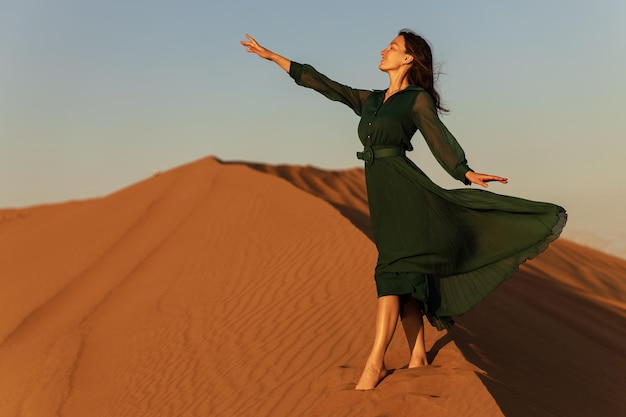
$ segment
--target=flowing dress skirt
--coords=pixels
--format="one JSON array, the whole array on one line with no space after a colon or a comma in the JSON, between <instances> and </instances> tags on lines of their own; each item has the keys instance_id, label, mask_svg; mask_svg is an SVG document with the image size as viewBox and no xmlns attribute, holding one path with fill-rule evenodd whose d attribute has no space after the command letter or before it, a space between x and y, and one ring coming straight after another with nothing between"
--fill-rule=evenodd
<instances>
[{"instance_id":1,"label":"flowing dress skirt","mask_svg":"<svg viewBox=\"0 0 626 417\"><path fill-rule=\"evenodd\" d=\"M366 178L373 234L379 254L375 275L378 295L409 295L420 301L430 322L439 329L450 328L453 324L452 316L458 316L468 311L513 274L525 260L532 258L547 248L548 244L558 237L566 222L565 210L557 205L501 195L478 189L445 190L433 183L412 161L405 157L380 158L366 168Z\"/></svg>"}]
</instances>

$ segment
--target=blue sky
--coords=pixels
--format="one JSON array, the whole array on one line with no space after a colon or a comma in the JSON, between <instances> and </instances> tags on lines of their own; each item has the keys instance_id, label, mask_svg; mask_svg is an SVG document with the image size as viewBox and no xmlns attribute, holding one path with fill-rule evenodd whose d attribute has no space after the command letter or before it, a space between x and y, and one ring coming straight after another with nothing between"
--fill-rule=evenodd
<instances>
[{"instance_id":1,"label":"blue sky","mask_svg":"<svg viewBox=\"0 0 626 417\"><path fill-rule=\"evenodd\" d=\"M509 177L509 185L492 185L492 191L561 204L568 209L571 219L565 234L594 235L626 247L626 230L620 217L626 210L625 171L622 166L626 151L626 125L623 121L626 75L626 2L619 0L581 1L552 0L447 2L405 1L247 1L26 0L0 2L0 49L3 53L0 77L0 207L16 207L101 196L165 170L214 154L223 159L311 165L328 168L346 168L360 165L353 155L359 146L356 132L357 118L349 109L297 86L276 66L245 52L238 42L249 32L263 45L296 61L309 63L335 80L360 88L386 88L387 79L377 68L380 52L401 28L411 28L430 40L442 72L438 87L451 113L441 117L463 146L473 169ZM412 158L442 187L460 187L438 167L417 133Z\"/></svg>"}]
</instances>

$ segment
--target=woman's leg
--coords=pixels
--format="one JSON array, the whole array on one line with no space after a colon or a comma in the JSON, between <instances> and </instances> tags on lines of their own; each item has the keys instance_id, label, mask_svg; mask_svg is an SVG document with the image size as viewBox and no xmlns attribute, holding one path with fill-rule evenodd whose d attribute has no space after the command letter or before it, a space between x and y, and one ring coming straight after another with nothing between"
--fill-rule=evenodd
<instances>
[{"instance_id":1,"label":"woman's leg","mask_svg":"<svg viewBox=\"0 0 626 417\"><path fill-rule=\"evenodd\" d=\"M403 305L401 318L403 327L405 332L411 353L411 355L408 367L413 368L428 365L426 353L424 333L423 315L421 306L419 301L410 296L403 297Z\"/></svg>"},{"instance_id":2,"label":"woman's leg","mask_svg":"<svg viewBox=\"0 0 626 417\"><path fill-rule=\"evenodd\" d=\"M376 323L375 338L371 352L366 363L365 368L355 389L360 390L367 390L375 388L378 383L388 374L384 364L384 359L385 353L394 333L399 314L399 296L392 295L384 296L378 298Z\"/></svg>"}]
</instances>

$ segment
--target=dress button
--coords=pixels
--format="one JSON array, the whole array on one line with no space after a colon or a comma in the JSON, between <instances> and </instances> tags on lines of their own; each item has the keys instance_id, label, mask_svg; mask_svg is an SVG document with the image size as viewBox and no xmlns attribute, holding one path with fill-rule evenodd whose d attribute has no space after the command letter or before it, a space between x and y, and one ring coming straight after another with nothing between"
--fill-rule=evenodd
<instances>
[{"instance_id":1,"label":"dress button","mask_svg":"<svg viewBox=\"0 0 626 417\"><path fill-rule=\"evenodd\" d=\"M367 124L371 126L372 123L370 122Z\"/></svg>"}]
</instances>

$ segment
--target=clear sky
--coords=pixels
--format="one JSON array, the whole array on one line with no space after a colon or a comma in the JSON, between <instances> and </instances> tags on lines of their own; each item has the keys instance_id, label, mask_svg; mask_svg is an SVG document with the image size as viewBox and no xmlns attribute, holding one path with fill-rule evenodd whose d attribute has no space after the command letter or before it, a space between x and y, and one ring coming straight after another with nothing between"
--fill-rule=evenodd
<instances>
[{"instance_id":1,"label":"clear sky","mask_svg":"<svg viewBox=\"0 0 626 417\"><path fill-rule=\"evenodd\" d=\"M346 168L360 165L353 155L360 145L356 136L357 117L348 109L296 84L276 66L245 52L239 41L249 32L263 45L296 61L309 63L333 79L358 88L386 88L388 79L377 68L381 51L401 28L412 28L430 41L442 73L439 82L440 93L451 112L442 118L464 148L472 169L509 177L509 185L492 184L492 191L559 203L567 208L571 218L565 236L596 236L626 248L626 227L621 217L626 211L626 170L626 124L624 120L626 87L626 3L622 0L568 0L383 1L188 0L172 1L107 0L0 0L0 208L16 207L101 196L163 171L212 154L224 159L311 165L327 168ZM438 167L417 133L411 158L443 187L460 187Z\"/></svg>"}]
</instances>

